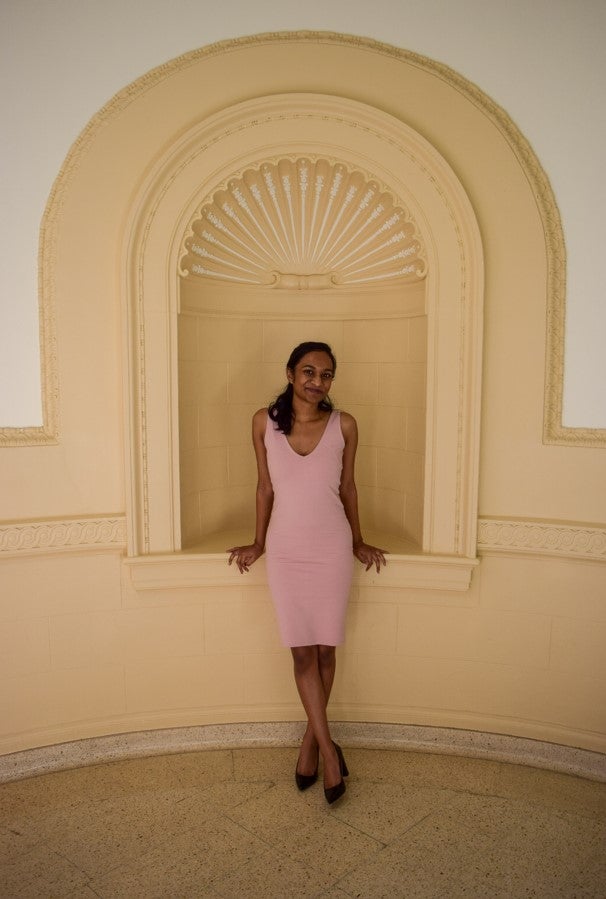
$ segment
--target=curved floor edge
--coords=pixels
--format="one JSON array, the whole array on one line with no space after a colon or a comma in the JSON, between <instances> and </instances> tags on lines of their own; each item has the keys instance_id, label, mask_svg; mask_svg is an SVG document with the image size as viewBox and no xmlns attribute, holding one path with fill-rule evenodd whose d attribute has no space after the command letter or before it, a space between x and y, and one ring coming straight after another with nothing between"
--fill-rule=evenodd
<instances>
[{"instance_id":1,"label":"curved floor edge","mask_svg":"<svg viewBox=\"0 0 606 899\"><path fill-rule=\"evenodd\" d=\"M259 723L205 725L152 730L90 738L11 753L0 757L0 783L12 781L58 771L132 758L207 750L286 746L295 746L303 733L302 722ZM579 748L520 737L462 729L398 724L331 722L334 737L346 747L405 750L479 758L545 769L606 783L606 754Z\"/></svg>"}]
</instances>

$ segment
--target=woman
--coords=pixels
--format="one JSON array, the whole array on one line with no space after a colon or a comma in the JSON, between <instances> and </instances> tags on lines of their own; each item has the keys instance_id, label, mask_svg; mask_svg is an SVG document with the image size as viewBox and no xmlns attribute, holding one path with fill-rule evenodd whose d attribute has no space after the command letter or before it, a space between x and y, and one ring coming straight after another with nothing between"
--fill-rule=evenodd
<instances>
[{"instance_id":1,"label":"woman","mask_svg":"<svg viewBox=\"0 0 606 899\"><path fill-rule=\"evenodd\" d=\"M319 342L305 342L294 349L287 363L287 388L269 407L258 410L253 417L253 439L258 471L255 542L229 549L229 558L243 574L264 552L267 537L267 570L269 586L276 610L282 642L291 648L296 683L308 720L295 773L296 785L303 791L317 780L319 754L323 760L325 798L331 804L346 792L343 777L349 774L340 748L331 740L326 711L335 673L335 647L343 642L345 615L351 582L354 555L369 569L374 565L378 573L385 562L384 551L364 542L360 528L354 466L357 443L357 424L349 413L334 411L329 396L337 364L329 345Z\"/></svg>"}]
</instances>

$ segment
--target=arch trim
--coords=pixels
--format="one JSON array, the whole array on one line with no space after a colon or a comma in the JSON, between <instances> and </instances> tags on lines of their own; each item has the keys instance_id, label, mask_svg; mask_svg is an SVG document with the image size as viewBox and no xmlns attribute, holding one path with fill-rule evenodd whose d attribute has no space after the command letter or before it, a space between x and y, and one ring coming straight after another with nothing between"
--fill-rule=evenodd
<instances>
[{"instance_id":1,"label":"arch trim","mask_svg":"<svg viewBox=\"0 0 606 899\"><path fill-rule=\"evenodd\" d=\"M543 225L548 266L543 442L584 446L606 446L606 429L574 428L565 427L562 422L566 287L566 254L560 215L550 183L531 146L507 113L477 86L446 65L416 53L363 37L324 31L292 31L260 34L222 41L191 51L155 68L119 92L91 120L74 143L53 185L43 218L40 235L39 266L39 306L43 426L27 428L0 428L0 446L26 446L57 443L59 433L60 388L58 374L55 326L55 293L56 241L65 194L79 165L89 146L104 126L136 100L165 80L205 58L231 53L246 47L271 43L312 41L316 43L351 46L393 58L431 73L459 91L494 123L505 137L523 168L534 195Z\"/></svg>"}]
</instances>

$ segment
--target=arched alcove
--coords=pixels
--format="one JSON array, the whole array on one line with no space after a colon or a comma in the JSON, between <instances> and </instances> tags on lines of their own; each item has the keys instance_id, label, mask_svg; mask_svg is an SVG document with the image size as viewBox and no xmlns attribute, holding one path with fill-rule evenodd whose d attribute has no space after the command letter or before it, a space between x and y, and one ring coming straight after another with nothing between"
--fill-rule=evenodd
<instances>
[{"instance_id":1,"label":"arched alcove","mask_svg":"<svg viewBox=\"0 0 606 899\"><path fill-rule=\"evenodd\" d=\"M285 352L310 330L338 331L335 348L355 381L355 366L374 366L373 378L383 377L385 394L416 394L391 421L408 422L411 444L378 446L376 422L368 427L368 455L363 448L360 463L369 471L362 508L373 529L387 519L385 531L395 539L393 561L408 559L409 565L390 566L396 582L416 571L415 581L466 587L475 557L483 266L481 243L472 208L458 180L443 158L423 137L397 119L362 103L321 95L293 94L266 97L237 104L197 124L170 149L149 174L133 210L128 251L131 369L131 555L180 554L184 544L197 544L193 518L201 520L199 487L204 454L191 436L199 427L199 404L195 424L187 411L187 379L194 394L212 381L212 371L182 365L181 461L179 457L179 314L204 316L208 325L196 329L197 360L184 358L192 352L191 332L181 327L182 361L230 366L230 359L212 358L217 348L208 323L228 322L222 341L236 322L262 324L260 360L266 367L262 394L251 390L251 380L240 366L234 378L224 369L222 392L211 405L219 407L231 389L239 396L235 425L247 443L250 411L268 401L283 379ZM416 258L414 272L405 264L396 269L374 231L359 235L356 265L346 271L313 269L310 259L296 266L266 267L255 282L234 290L225 273L238 271L215 218L215 233L201 225L202 218L232 190L253 189L254 173L278 173L295 160L312 160L329 171L378 192L386 205L408 223L407 249ZM250 449L232 450L234 480L230 485L225 450L208 454L204 503L208 525L199 530L200 539L237 528L243 523L243 497L251 486ZM364 416L363 404L381 412L376 393L360 391L360 383L344 393L343 404ZM349 210L331 203L330 188L318 211L334 236ZM371 251L373 239L382 276L378 283L361 279L364 251ZM183 484L197 482L194 509L184 508L185 538L182 542L181 504L187 502L188 488L181 492L181 468L187 469L187 454L197 474L185 473ZM201 540L202 553L189 553L187 561L206 564L219 547ZM413 354L409 353L411 319L418 319ZM381 484L377 450L383 455L388 478ZM419 456L415 480L404 454ZM384 356L365 358L365 347L381 347ZM365 339L364 327L376 330L374 340ZM345 347L344 325L347 321L350 352ZM214 283L212 290L201 289L200 282ZM410 564L411 553L424 573ZM394 473L403 489L394 489ZM387 214L379 227L390 227ZM253 345L242 336L240 346Z\"/></svg>"},{"instance_id":2,"label":"arched alcove","mask_svg":"<svg viewBox=\"0 0 606 899\"><path fill-rule=\"evenodd\" d=\"M303 339L329 339L338 356L338 375L332 394L336 403L354 411L361 425L357 478L363 527L392 552L419 552L423 542L423 520L427 338L425 289L426 261L418 230L407 209L375 179L343 162L324 158L284 157L249 169L212 192L188 226L180 265L179 382L181 538L183 548L212 549L251 539L254 528L256 469L250 443L250 411L267 404L284 382L283 364L293 345ZM306 319L292 321L293 303L305 308Z\"/></svg>"}]
</instances>

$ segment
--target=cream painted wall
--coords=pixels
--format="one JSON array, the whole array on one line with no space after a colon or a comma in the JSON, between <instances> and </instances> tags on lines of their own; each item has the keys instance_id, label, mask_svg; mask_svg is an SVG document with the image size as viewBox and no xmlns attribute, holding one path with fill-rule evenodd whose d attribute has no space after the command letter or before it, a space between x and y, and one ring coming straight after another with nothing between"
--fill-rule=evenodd
<instances>
[{"instance_id":1,"label":"cream painted wall","mask_svg":"<svg viewBox=\"0 0 606 899\"><path fill-rule=\"evenodd\" d=\"M224 721L290 720L299 714L287 653L278 644L261 561L249 581L227 571L225 556L210 560L209 584L190 579L171 589L159 581L135 585L123 556L125 495L122 410L122 327L115 261L118 232L142 164L171 138L169 117L187 116L187 103L148 124L153 92L133 100L129 125L120 114L98 132L65 196L58 259L59 372L62 382L62 432L59 446L3 449L0 491L9 522L0 522L0 538L23 539L17 548L3 542L0 557L0 752L111 732ZM605 696L606 593L605 528L587 525L605 521L604 449L542 445L545 290L539 215L519 161L491 124L485 121L482 166L498 166L508 190L505 214L509 229L498 227L502 214L498 196L484 186L462 140L451 142L450 162L473 193L483 232L490 233L480 476L480 514L486 522L479 543L480 560L469 591L399 586L386 570L379 578L358 572L332 710L333 717L454 726L514 734L606 751ZM439 85L437 95L451 97L448 116L430 102L416 113L441 122L447 134L461 136L453 105L466 103ZM116 159L111 130L136 137ZM87 223L89 196L95 199L95 222ZM515 261L523 258L525 279L520 287ZM56 519L47 528L35 518Z\"/></svg>"},{"instance_id":2,"label":"cream painted wall","mask_svg":"<svg viewBox=\"0 0 606 899\"><path fill-rule=\"evenodd\" d=\"M215 41L265 31L308 29L333 30L376 38L428 56L449 65L474 82L505 108L532 144L553 185L563 217L568 254L568 305L564 423L569 426L606 427L606 357L602 350L606 321L604 271L601 263L603 236L602 211L606 201L602 167L606 149L606 124L592 112L601 108L606 62L600 45L606 26L606 6L599 0L545 0L501 2L494 0L463 0L455 5L444 0L379 0L374 5L346 0L272 3L226 0L222 3L195 3L188 0L134 0L126 6L116 0L84 4L75 0L40 3L35 0L7 0L0 9L2 108L4 139L2 178L2 271L0 285L0 383L12 386L0 394L0 426L24 426L40 423L37 347L36 262L38 228L50 189L70 146L92 116L117 91L152 68L184 52Z\"/></svg>"}]
</instances>

